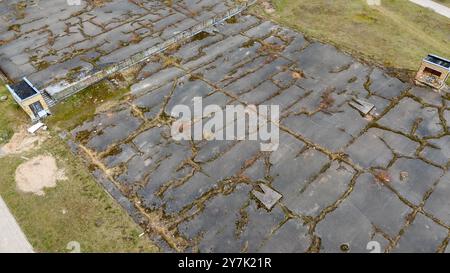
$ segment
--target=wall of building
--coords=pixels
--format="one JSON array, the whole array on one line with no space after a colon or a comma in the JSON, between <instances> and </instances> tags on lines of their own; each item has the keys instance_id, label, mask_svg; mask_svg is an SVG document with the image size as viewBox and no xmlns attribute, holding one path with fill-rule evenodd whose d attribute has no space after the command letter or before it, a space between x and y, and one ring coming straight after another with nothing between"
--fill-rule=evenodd
<instances>
[{"instance_id":1,"label":"wall of building","mask_svg":"<svg viewBox=\"0 0 450 273\"><path fill-rule=\"evenodd\" d=\"M45 110L48 112L49 110L49 108L47 104L41 94L39 94L37 95L22 101L19 104L24 111L30 116L30 118L34 120L36 118L34 115L34 114L29 106L30 105L38 101L40 102L44 109Z\"/></svg>"}]
</instances>

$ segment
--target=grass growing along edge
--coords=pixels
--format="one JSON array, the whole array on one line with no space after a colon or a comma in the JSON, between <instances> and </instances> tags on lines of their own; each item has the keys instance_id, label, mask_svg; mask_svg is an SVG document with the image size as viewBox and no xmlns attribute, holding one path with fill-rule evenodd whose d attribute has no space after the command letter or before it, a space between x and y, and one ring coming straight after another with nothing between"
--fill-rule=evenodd
<instances>
[{"instance_id":1,"label":"grass growing along edge","mask_svg":"<svg viewBox=\"0 0 450 273\"><path fill-rule=\"evenodd\" d=\"M343 1L309 0L272 0L276 12L270 14L266 13L260 5L255 5L252 12L281 24L298 30L310 38L332 44L344 51L367 61L376 63L387 68L406 70L412 75L419 68L421 60L430 52L450 59L450 19L408 1L388 0L381 0L382 5L373 7L367 5L367 0Z\"/></svg>"},{"instance_id":2,"label":"grass growing along edge","mask_svg":"<svg viewBox=\"0 0 450 273\"><path fill-rule=\"evenodd\" d=\"M53 109L56 114L49 119L49 138L38 148L18 154L12 154L0 158L0 194L10 209L32 245L36 252L69 252L68 243L73 241L80 242L81 252L157 252L158 248L153 244L147 236L140 236L144 232L131 218L121 206L98 184L80 159L72 154L68 146L57 134L56 125L66 128L72 126L78 122L88 119L94 115L97 102L115 100L127 92L127 89L112 90L101 83L79 94ZM51 155L56 159L58 167L64 170L67 180L58 182L55 188L46 189L44 197L21 192L17 189L15 179L15 170L22 162L39 155ZM2 83L0 83L0 96L8 95L8 101L0 103L0 132L7 132L9 137L2 142L7 142L11 135L20 127L29 126L29 118L11 98Z\"/></svg>"}]
</instances>

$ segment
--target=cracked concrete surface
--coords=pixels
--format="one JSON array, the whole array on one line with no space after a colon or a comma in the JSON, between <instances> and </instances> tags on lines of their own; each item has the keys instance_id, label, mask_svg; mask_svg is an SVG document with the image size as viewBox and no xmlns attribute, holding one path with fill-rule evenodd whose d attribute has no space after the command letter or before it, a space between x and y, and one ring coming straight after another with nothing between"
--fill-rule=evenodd
<instances>
[{"instance_id":1,"label":"cracked concrete surface","mask_svg":"<svg viewBox=\"0 0 450 273\"><path fill-rule=\"evenodd\" d=\"M450 130L450 96L412 86L386 74L383 70L364 64L328 45L307 40L302 34L250 15L242 15L218 27L219 33L198 36L149 60L141 70L128 98L71 131L71 148L82 156L97 179L165 251L222 252L367 252L367 242L376 240L385 252L444 252L449 250L450 204L447 197L450 183ZM171 108L179 103L191 106L194 96L203 96L203 104L216 104L224 107L228 104L278 104L282 112L280 124L280 148L273 152L261 152L256 141L174 141L170 136ZM251 193L262 179L284 196L270 211L266 210ZM347 103L356 97L375 104L376 109L370 117L363 117ZM199 2L214 4L213 10L222 8L225 2L212 0ZM202 5L191 3L201 17L208 13ZM172 21L174 16L188 16L181 12L176 15L165 14L161 21ZM161 25L155 37L168 29Z\"/></svg>"},{"instance_id":2,"label":"cracked concrete surface","mask_svg":"<svg viewBox=\"0 0 450 273\"><path fill-rule=\"evenodd\" d=\"M125 1L116 0L110 1L81 1L82 5L78 6L71 6L67 4L67 0L58 0L50 1L36 0L32 1L10 0L0 2L0 69L12 80L18 80L26 75L37 87L45 87L63 80L70 81L79 74L86 73L113 63L121 61L134 54L156 45L189 28L205 20L213 17L229 9L235 3L230 0L225 1L207 0L183 0L169 5L169 1L145 1L141 0Z\"/></svg>"},{"instance_id":3,"label":"cracked concrete surface","mask_svg":"<svg viewBox=\"0 0 450 273\"><path fill-rule=\"evenodd\" d=\"M227 252L232 251L316 252L365 251L368 241L377 240L385 251L444 251L448 245L449 217L449 204L443 196L449 183L449 129L446 113L449 108L448 98L427 89L410 86L376 68L361 63L328 45L307 41L301 34L246 14L234 22L220 27L220 34L194 39L167 53L157 56L142 69L143 79L134 85L128 102L120 104L112 112L103 113L75 129L72 134L84 152L99 176L106 175L133 206L137 219L171 251ZM208 141L174 142L170 137L170 108L178 103L192 106L193 96L202 96L206 104L278 104L282 110L280 149L270 153L258 151L258 143L248 141ZM250 194L261 179L268 181L273 188L284 195L272 211L268 211ZM376 105L376 111L371 119L363 117L347 103L354 97L362 98ZM169 55L178 60L168 67L161 65ZM378 179L381 170L389 176L384 180Z\"/></svg>"}]
</instances>

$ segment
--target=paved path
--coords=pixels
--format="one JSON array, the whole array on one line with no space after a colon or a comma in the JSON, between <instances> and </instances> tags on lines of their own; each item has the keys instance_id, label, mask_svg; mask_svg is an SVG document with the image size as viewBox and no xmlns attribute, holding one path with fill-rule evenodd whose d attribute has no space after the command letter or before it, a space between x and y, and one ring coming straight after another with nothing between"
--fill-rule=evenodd
<instances>
[{"instance_id":1,"label":"paved path","mask_svg":"<svg viewBox=\"0 0 450 273\"><path fill-rule=\"evenodd\" d=\"M367 252L371 245L379 245L382 252L424 252L449 251L450 201L450 173L446 167L450 162L450 107L450 99L428 89L412 86L388 75L378 68L368 66L326 44L307 41L302 34L250 15L242 15L217 27L219 33L198 38L175 49L169 54L178 60L176 65L167 66L162 55L148 62L137 77L140 81L132 85L129 103L121 102L74 129L71 134L78 143L79 153L98 169L93 174L138 222L148 221L167 244L160 243L162 249L168 251L231 252L304 252L308 250L324 252ZM261 153L259 141L176 141L171 138L171 124L168 119L175 105L187 105L193 112L193 97L203 97L203 106L214 104L225 110L228 105L279 105L281 113L279 124L279 146L276 151ZM255 185L265 183L283 196L269 211L254 196ZM371 117L364 117L348 103L355 98L363 98L376 107ZM164 220L150 217L143 211L154 211L165 215ZM227 132L234 127L228 124L216 132ZM424 207L415 214L419 205Z\"/></svg>"},{"instance_id":2,"label":"paved path","mask_svg":"<svg viewBox=\"0 0 450 273\"><path fill-rule=\"evenodd\" d=\"M2 198L0 196L0 253L32 253L33 251L32 247L23 233L18 224L6 205Z\"/></svg>"},{"instance_id":3,"label":"paved path","mask_svg":"<svg viewBox=\"0 0 450 273\"><path fill-rule=\"evenodd\" d=\"M450 8L447 7L443 5L430 0L409 0L412 2L421 6L432 9L433 11L449 18L450 18Z\"/></svg>"}]
</instances>

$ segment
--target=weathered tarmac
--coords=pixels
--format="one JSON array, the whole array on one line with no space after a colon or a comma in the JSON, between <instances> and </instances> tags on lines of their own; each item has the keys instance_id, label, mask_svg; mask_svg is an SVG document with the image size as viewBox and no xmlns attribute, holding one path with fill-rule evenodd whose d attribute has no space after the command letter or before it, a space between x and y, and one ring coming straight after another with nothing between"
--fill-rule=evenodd
<instances>
[{"instance_id":1,"label":"weathered tarmac","mask_svg":"<svg viewBox=\"0 0 450 273\"><path fill-rule=\"evenodd\" d=\"M447 170L450 158L449 99L428 89L410 86L376 68L361 63L328 45L308 41L300 34L249 15L239 17L237 21L220 27L220 33L195 39L170 52L155 58L141 70L143 80L133 85L130 100L78 127L72 134L100 177L107 177L127 201L131 212L151 233L158 234L170 249L178 251L223 252L233 251L302 252L306 251L335 252L367 252L367 242L378 241L383 251L423 252L428 251L445 251L448 243L450 222L450 203L445 197L449 191L450 175ZM170 113L173 106L179 104L191 105L194 96L203 96L204 105L215 104L224 107L228 104L278 104L282 110L280 148L273 152L260 152L258 141L208 141L174 142L170 136ZM267 211L250 193L261 180L284 196L271 211ZM363 117L347 103L356 96L376 105L376 113L370 118ZM176 61L165 67L168 56Z\"/></svg>"},{"instance_id":2,"label":"weathered tarmac","mask_svg":"<svg viewBox=\"0 0 450 273\"><path fill-rule=\"evenodd\" d=\"M82 0L79 6L68 5L68 0L54 0L50 1L36 0L28 1L11 0L0 2L0 69L12 80L18 80L26 75L37 87L45 87L63 80L70 81L74 77L123 60L134 54L149 48L166 40L178 33L188 29L229 9L234 3L233 1L201 0L202 1L191 0L175 1L172 5L166 4L167 1L144 1L140 0L126 1L119 0L97 1L88 1Z\"/></svg>"},{"instance_id":3,"label":"weathered tarmac","mask_svg":"<svg viewBox=\"0 0 450 273\"><path fill-rule=\"evenodd\" d=\"M72 146L83 157L98 180L127 210L166 251L232 252L368 252L368 243L375 240L385 252L449 252L450 210L450 130L450 98L448 94L437 94L430 89L413 86L388 75L381 69L364 64L328 45L307 40L299 33L249 15L243 15L218 27L219 33L212 35L199 35L187 42L151 59L142 69L128 99L79 126L71 132ZM192 97L203 96L203 104L217 104L224 108L228 104L279 105L283 114L280 123L280 148L273 152L261 152L258 141L175 141L170 137L171 109L178 104L192 105ZM283 195L282 199L269 211L250 193L262 181ZM369 117L364 117L348 104L354 98L363 99L375 105L376 111Z\"/></svg>"}]
</instances>

